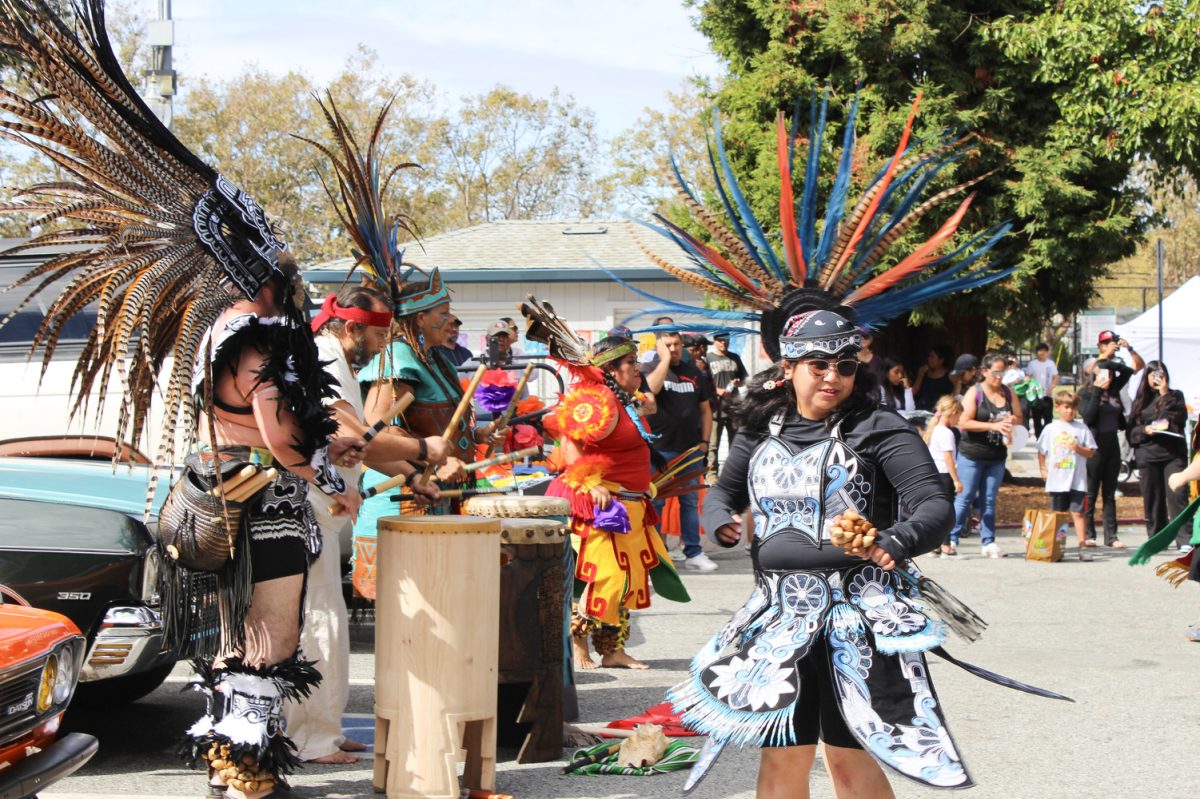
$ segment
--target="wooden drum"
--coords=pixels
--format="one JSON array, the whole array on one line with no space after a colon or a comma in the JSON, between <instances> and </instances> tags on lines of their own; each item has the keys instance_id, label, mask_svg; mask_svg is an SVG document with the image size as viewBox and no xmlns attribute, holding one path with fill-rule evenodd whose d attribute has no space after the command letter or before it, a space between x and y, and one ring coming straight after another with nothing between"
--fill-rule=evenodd
<instances>
[{"instance_id":1,"label":"wooden drum","mask_svg":"<svg viewBox=\"0 0 1200 799\"><path fill-rule=\"evenodd\" d=\"M507 518L552 518L569 525L570 504L565 498L545 496L492 495L474 497L464 502L464 509L474 515ZM578 706L570 644L570 624L572 604L574 596L575 551L568 541L562 551L564 585L562 591L563 603L562 662L563 712L565 718L571 720L578 718Z\"/></svg>"},{"instance_id":2,"label":"wooden drum","mask_svg":"<svg viewBox=\"0 0 1200 799\"><path fill-rule=\"evenodd\" d=\"M458 799L461 790L456 773L457 763L465 759L464 788L495 788L495 728L500 579L496 566L500 558L500 520L468 516L382 517L378 523L376 626L376 725L374 787L392 799Z\"/></svg>"},{"instance_id":3,"label":"wooden drum","mask_svg":"<svg viewBox=\"0 0 1200 799\"><path fill-rule=\"evenodd\" d=\"M500 580L497 737L501 746L519 746L518 763L555 761L561 757L563 710L563 589L563 550L566 545L567 528L560 520L549 518L504 518L501 538L503 557Z\"/></svg>"},{"instance_id":4,"label":"wooden drum","mask_svg":"<svg viewBox=\"0 0 1200 799\"><path fill-rule=\"evenodd\" d=\"M570 513L570 505L567 500L559 497L507 495L487 495L473 497L466 500L463 505L465 511L478 516L508 518L535 518L554 517L565 523Z\"/></svg>"}]
</instances>

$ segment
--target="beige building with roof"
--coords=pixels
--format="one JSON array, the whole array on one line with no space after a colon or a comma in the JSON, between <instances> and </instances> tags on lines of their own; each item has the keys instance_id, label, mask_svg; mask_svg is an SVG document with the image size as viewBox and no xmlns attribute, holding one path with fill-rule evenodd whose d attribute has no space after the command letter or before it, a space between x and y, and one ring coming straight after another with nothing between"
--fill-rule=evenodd
<instances>
[{"instance_id":1,"label":"beige building with roof","mask_svg":"<svg viewBox=\"0 0 1200 799\"><path fill-rule=\"evenodd\" d=\"M502 317L513 317L523 330L518 305L529 293L548 303L586 339L593 343L606 335L606 331L636 314L662 305L615 282L605 269L636 287L665 300L701 306L702 293L671 278L655 264L652 255L682 268L690 267L685 255L670 241L630 219L607 221L496 221L441 234L410 245L405 254L406 260L424 269L438 267L452 293L452 310L463 322L460 342L476 354L486 351L485 332L490 323ZM338 285L354 262L347 258L331 261L305 271L305 278L312 283ZM629 327L650 326L656 313L629 320ZM745 353L754 354L758 350L756 336L744 344ZM517 349L534 352L538 347L522 340ZM687 317L667 313L682 322Z\"/></svg>"}]
</instances>

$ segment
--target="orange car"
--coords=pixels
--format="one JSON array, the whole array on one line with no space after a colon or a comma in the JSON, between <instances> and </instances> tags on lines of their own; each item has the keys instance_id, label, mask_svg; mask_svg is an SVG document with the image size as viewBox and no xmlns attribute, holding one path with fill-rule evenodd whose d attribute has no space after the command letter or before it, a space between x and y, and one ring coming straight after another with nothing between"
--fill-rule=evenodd
<instances>
[{"instance_id":1,"label":"orange car","mask_svg":"<svg viewBox=\"0 0 1200 799\"><path fill-rule=\"evenodd\" d=\"M63 714L74 693L84 655L85 641L78 629L68 618L57 613L14 604L0 604L0 799L22 799L33 796L55 781L72 773L85 764L96 753L98 742L93 736L82 733L71 733L61 737L57 735Z\"/></svg>"}]
</instances>

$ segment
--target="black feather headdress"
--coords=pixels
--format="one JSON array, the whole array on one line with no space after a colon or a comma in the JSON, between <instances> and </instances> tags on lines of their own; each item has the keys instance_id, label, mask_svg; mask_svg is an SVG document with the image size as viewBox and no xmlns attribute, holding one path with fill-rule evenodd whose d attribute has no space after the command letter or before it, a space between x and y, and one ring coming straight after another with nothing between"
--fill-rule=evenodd
<instances>
[{"instance_id":1,"label":"black feather headdress","mask_svg":"<svg viewBox=\"0 0 1200 799\"><path fill-rule=\"evenodd\" d=\"M164 413L156 460L163 463L173 457L175 430L194 431L191 378L204 334L220 313L241 295L252 299L277 270L278 242L263 211L252 199L189 151L155 116L123 74L107 37L103 0L80 0L69 23L42 0L0 0L0 46L21 64L27 94L0 87L0 135L55 164L64 178L23 188L12 202L0 203L0 213L32 214L43 231L9 252L51 245L78 245L35 268L11 286L31 291L19 309L57 281L66 286L46 302L47 309L30 354L42 351L43 376L68 319L93 304L98 318L77 362L72 386L73 414L87 409L88 398L94 396L97 418L114 377L122 395L116 438L136 442L141 438L158 381L169 354L175 356L163 391Z\"/></svg>"}]
</instances>

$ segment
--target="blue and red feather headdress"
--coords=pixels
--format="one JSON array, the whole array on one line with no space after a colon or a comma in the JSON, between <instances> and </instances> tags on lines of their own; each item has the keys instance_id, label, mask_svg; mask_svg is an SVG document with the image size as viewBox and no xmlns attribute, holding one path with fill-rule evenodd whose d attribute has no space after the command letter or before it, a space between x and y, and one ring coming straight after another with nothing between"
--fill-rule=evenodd
<instances>
[{"instance_id":1,"label":"blue and red feather headdress","mask_svg":"<svg viewBox=\"0 0 1200 799\"><path fill-rule=\"evenodd\" d=\"M708 321L699 323L673 322L672 330L753 332L734 323L760 321L761 312L776 309L787 292L795 288L820 288L855 310L857 323L869 329L931 300L991 283L1010 275L1016 268L997 269L984 257L1011 228L1009 222L995 225L945 253L975 195L968 194L931 237L900 257L894 252L906 232L947 200L965 192L991 174L983 174L926 197L935 176L964 155L971 137L939 137L927 142L910 143L920 97L914 101L895 152L851 207L849 201L858 96L851 102L837 166L825 204L823 221L818 222L818 194L828 95L812 100L808 154L799 198L793 189L793 158L799 114L795 114L790 130L781 111L776 120L776 155L781 175L778 224L766 225L755 217L727 159L718 110L713 111L709 161L720 212L707 209L683 176L673 156L670 165L677 191L696 221L708 231L714 243L708 244L659 214L645 226L677 243L695 268L688 270L651 255L657 264L675 278L733 305L737 310L716 310L661 299L611 276L639 294L662 304L641 314L697 315ZM879 270L889 258L898 258L892 266Z\"/></svg>"}]
</instances>

